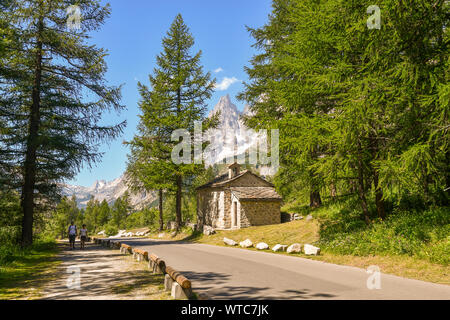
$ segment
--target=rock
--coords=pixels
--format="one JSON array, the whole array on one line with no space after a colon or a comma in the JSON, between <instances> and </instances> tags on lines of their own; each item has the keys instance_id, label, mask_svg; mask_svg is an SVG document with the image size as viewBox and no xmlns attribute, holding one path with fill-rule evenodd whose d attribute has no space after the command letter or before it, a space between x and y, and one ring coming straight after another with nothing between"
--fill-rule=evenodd
<instances>
[{"instance_id":1,"label":"rock","mask_svg":"<svg viewBox=\"0 0 450 320\"><path fill-rule=\"evenodd\" d=\"M269 245L263 242L259 243L256 246L257 249L260 250L265 250L269 249Z\"/></svg>"},{"instance_id":2,"label":"rock","mask_svg":"<svg viewBox=\"0 0 450 320\"><path fill-rule=\"evenodd\" d=\"M205 226L207 225L203 226L203 234L208 236L216 233L214 229L215 228L210 227L212 226Z\"/></svg>"},{"instance_id":3,"label":"rock","mask_svg":"<svg viewBox=\"0 0 450 320\"><path fill-rule=\"evenodd\" d=\"M287 253L301 253L302 249L302 245L298 243L295 243L291 245L287 248Z\"/></svg>"},{"instance_id":4,"label":"rock","mask_svg":"<svg viewBox=\"0 0 450 320\"><path fill-rule=\"evenodd\" d=\"M239 243L240 246L244 248L248 248L253 246L253 244L251 240L247 239L246 240Z\"/></svg>"},{"instance_id":5,"label":"rock","mask_svg":"<svg viewBox=\"0 0 450 320\"><path fill-rule=\"evenodd\" d=\"M313 220L313 219L312 215L308 215L306 218L306 222L307 221Z\"/></svg>"},{"instance_id":6,"label":"rock","mask_svg":"<svg viewBox=\"0 0 450 320\"><path fill-rule=\"evenodd\" d=\"M237 242L231 239L225 237L224 236L223 241L226 245L232 246L236 246L237 244Z\"/></svg>"},{"instance_id":7,"label":"rock","mask_svg":"<svg viewBox=\"0 0 450 320\"><path fill-rule=\"evenodd\" d=\"M171 221L167 222L167 229L170 230L174 230L178 227L177 226L175 221Z\"/></svg>"},{"instance_id":8,"label":"rock","mask_svg":"<svg viewBox=\"0 0 450 320\"><path fill-rule=\"evenodd\" d=\"M177 234L177 232L175 231L171 233L171 237L175 237Z\"/></svg>"},{"instance_id":9,"label":"rock","mask_svg":"<svg viewBox=\"0 0 450 320\"><path fill-rule=\"evenodd\" d=\"M98 235L101 235L106 236L105 230L98 232Z\"/></svg>"},{"instance_id":10,"label":"rock","mask_svg":"<svg viewBox=\"0 0 450 320\"><path fill-rule=\"evenodd\" d=\"M285 251L286 250L288 246L286 245L277 244L271 249L275 252L281 251Z\"/></svg>"},{"instance_id":11,"label":"rock","mask_svg":"<svg viewBox=\"0 0 450 320\"><path fill-rule=\"evenodd\" d=\"M297 220L302 220L303 218L304 217L298 214L294 214L292 218L292 220L296 221Z\"/></svg>"},{"instance_id":12,"label":"rock","mask_svg":"<svg viewBox=\"0 0 450 320\"><path fill-rule=\"evenodd\" d=\"M163 238L164 237L164 233L159 233L158 236L158 238Z\"/></svg>"},{"instance_id":13,"label":"rock","mask_svg":"<svg viewBox=\"0 0 450 320\"><path fill-rule=\"evenodd\" d=\"M320 253L320 248L314 246L309 244L305 244L303 249L305 254L308 255L319 255Z\"/></svg>"}]
</instances>

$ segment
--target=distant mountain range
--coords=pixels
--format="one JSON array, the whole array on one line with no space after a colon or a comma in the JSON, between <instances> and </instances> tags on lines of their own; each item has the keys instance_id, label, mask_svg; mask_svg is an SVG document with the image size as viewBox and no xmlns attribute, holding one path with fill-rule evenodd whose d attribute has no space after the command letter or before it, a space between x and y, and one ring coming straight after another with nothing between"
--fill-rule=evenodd
<instances>
[{"instance_id":1,"label":"distant mountain range","mask_svg":"<svg viewBox=\"0 0 450 320\"><path fill-rule=\"evenodd\" d=\"M248 135L247 130L240 117L249 113L248 106L245 107L243 112L239 111L236 106L232 103L229 95L221 97L219 101L209 114L209 118L220 111L219 126L215 131L210 131L206 134L215 136L215 151L206 162L207 166L221 161L231 155L244 153L248 148L256 143L257 135ZM76 195L78 207L86 207L88 201L93 197L100 201L106 200L110 205L128 190L123 174L122 176L112 181L98 180L91 186L87 187L68 185L63 185L63 195L68 196ZM134 194L130 192L130 199L133 206L138 209L157 200L157 196L156 192L143 192L139 194ZM271 175L269 168L263 167L258 169L262 175Z\"/></svg>"},{"instance_id":2,"label":"distant mountain range","mask_svg":"<svg viewBox=\"0 0 450 320\"><path fill-rule=\"evenodd\" d=\"M92 186L88 187L70 185L64 184L62 194L69 197L75 195L79 208L85 208L89 200L93 197L100 202L106 200L111 205L129 189L126 184L124 174L122 176L112 181L96 180ZM157 196L156 192L144 192L137 194L130 192L130 203L134 208L139 209L145 205L150 204L156 200L157 200Z\"/></svg>"}]
</instances>

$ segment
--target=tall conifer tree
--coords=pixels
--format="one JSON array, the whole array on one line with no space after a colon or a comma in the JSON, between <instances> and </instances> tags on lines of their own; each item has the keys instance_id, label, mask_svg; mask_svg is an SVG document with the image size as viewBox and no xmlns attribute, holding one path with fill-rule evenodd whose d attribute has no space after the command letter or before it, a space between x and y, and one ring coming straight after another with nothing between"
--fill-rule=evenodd
<instances>
[{"instance_id":1,"label":"tall conifer tree","mask_svg":"<svg viewBox=\"0 0 450 320\"><path fill-rule=\"evenodd\" d=\"M126 122L110 126L99 125L103 111L122 109L120 88L107 86L104 77L107 67L104 59L107 51L88 43L90 31L98 30L110 13L110 6L102 6L98 0L83 0L76 2L81 14L79 29L68 29L67 8L75 3L67 0L25 0L23 1L11 1L2 15L7 17L15 39L8 49L8 55L1 63L7 76L3 77L1 89L0 117L7 123L7 128L1 137L0 148L7 151L6 157L2 157L3 165L10 169L12 181L8 181L9 187L21 189L21 203L23 212L22 235L22 245L26 246L32 243L33 220L37 205L44 205L58 195L57 182L72 178L78 171L84 162L91 164L98 160L101 155L97 150L98 143L117 137L121 132ZM88 96L94 100L87 101Z\"/></svg>"},{"instance_id":2,"label":"tall conifer tree","mask_svg":"<svg viewBox=\"0 0 450 320\"><path fill-rule=\"evenodd\" d=\"M251 30L261 54L255 56L248 71L251 80L240 97L249 102L255 114L247 123L267 122L280 128L280 146L281 162L284 166L275 182L289 193L293 187L319 183L322 192L328 185L336 196L336 185L341 194L355 194L359 198L364 219L370 221L370 201L375 203L377 217L384 219L386 212L385 199L389 197L396 201L414 194L427 203L439 201L448 202L448 112L449 108L448 81L448 1L409 1L381 0L377 4L381 11L380 28L369 28L367 9L372 3L363 0L350 2L346 0L308 1L275 0L273 13L268 24L261 29Z\"/></svg>"},{"instance_id":3,"label":"tall conifer tree","mask_svg":"<svg viewBox=\"0 0 450 320\"><path fill-rule=\"evenodd\" d=\"M139 134L130 142L132 151L129 159L128 172L134 177L135 183L142 185L146 188L160 190L160 202L163 189L174 193L176 198L176 221L178 229L182 223L182 200L183 188L187 186L194 175L205 169L202 164L176 164L172 162L171 155L173 149L178 142L173 142L171 138L172 132L178 129L185 129L193 134L195 121L203 121L202 129L206 130L215 124L213 120L205 120L206 100L210 98L216 81L212 80L210 73L204 73L200 63L201 51L192 56L191 51L194 44L194 39L185 24L181 15L177 15L163 41L163 50L157 58L157 66L149 77L150 81L150 88L139 83L141 98L140 106L142 113L139 129Z\"/></svg>"}]
</instances>

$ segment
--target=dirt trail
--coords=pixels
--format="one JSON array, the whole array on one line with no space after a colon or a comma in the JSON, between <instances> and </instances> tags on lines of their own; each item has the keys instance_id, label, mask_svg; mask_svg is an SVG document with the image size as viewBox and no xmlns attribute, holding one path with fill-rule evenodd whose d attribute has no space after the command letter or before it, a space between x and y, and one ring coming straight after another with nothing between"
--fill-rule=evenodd
<instances>
[{"instance_id":1,"label":"dirt trail","mask_svg":"<svg viewBox=\"0 0 450 320\"><path fill-rule=\"evenodd\" d=\"M154 300L163 299L170 299L170 294L164 292L163 287L164 280L162 275L153 275L148 269L147 264L134 262L132 257L121 255L119 251L109 249L93 244L87 244L86 249L81 251L78 242L75 250L70 250L67 243L60 243L61 251L58 258L62 261L52 276L52 280L43 286L41 299L64 300L99 300L150 299ZM77 288L77 273L79 269L79 288Z\"/></svg>"}]
</instances>

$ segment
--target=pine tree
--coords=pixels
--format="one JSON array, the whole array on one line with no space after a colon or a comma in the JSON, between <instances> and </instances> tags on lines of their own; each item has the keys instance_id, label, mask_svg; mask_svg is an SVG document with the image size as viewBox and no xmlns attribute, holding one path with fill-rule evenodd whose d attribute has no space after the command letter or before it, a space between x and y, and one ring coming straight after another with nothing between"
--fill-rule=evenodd
<instances>
[{"instance_id":1,"label":"pine tree","mask_svg":"<svg viewBox=\"0 0 450 320\"><path fill-rule=\"evenodd\" d=\"M121 132L126 122L111 126L105 126L98 124L103 112L112 109L119 111L124 108L120 103L120 88L107 86L104 77L107 68L104 59L106 51L88 43L89 37L88 33L97 29L104 23L110 12L109 6L102 6L98 0L84 0L78 2L82 17L79 30L68 29L66 9L74 3L67 0L27 0L25 1L11 1L11 5L1 14L7 17L15 39L1 65L7 75L2 77L0 112L0 117L9 124L1 138L0 145L2 150L7 150L6 156L1 157L2 165L8 168L13 182L8 184L12 188L20 188L23 213L22 236L22 245L26 246L32 243L33 220L37 205L48 204L58 196L57 183L73 177L84 163L92 164L102 156L97 150L98 143L117 137ZM87 96L95 97L95 101L87 101Z\"/></svg>"},{"instance_id":2,"label":"pine tree","mask_svg":"<svg viewBox=\"0 0 450 320\"><path fill-rule=\"evenodd\" d=\"M111 210L111 214L113 225L117 227L118 228L122 228L126 227L126 221L127 217L131 212L132 208L130 203L128 190L122 196L117 199L116 200L112 206Z\"/></svg>"},{"instance_id":3,"label":"pine tree","mask_svg":"<svg viewBox=\"0 0 450 320\"><path fill-rule=\"evenodd\" d=\"M129 160L128 172L146 188L160 190L160 215L162 210L162 189L176 194L176 221L178 229L182 223L182 199L183 189L191 179L189 178L205 169L200 164L174 164L171 159L171 153L177 142L171 140L172 132L178 129L185 129L192 133L194 132L194 122L205 120L206 100L210 98L214 87L214 83L209 72L205 74L200 63L201 51L192 56L190 52L194 44L194 40L183 20L182 15L177 15L166 36L163 40L163 50L157 58L157 66L149 77L151 89L139 83L141 98L140 106L142 113L139 129L139 134L130 143L132 151ZM214 121L204 121L202 129L206 130L214 125Z\"/></svg>"}]
</instances>

